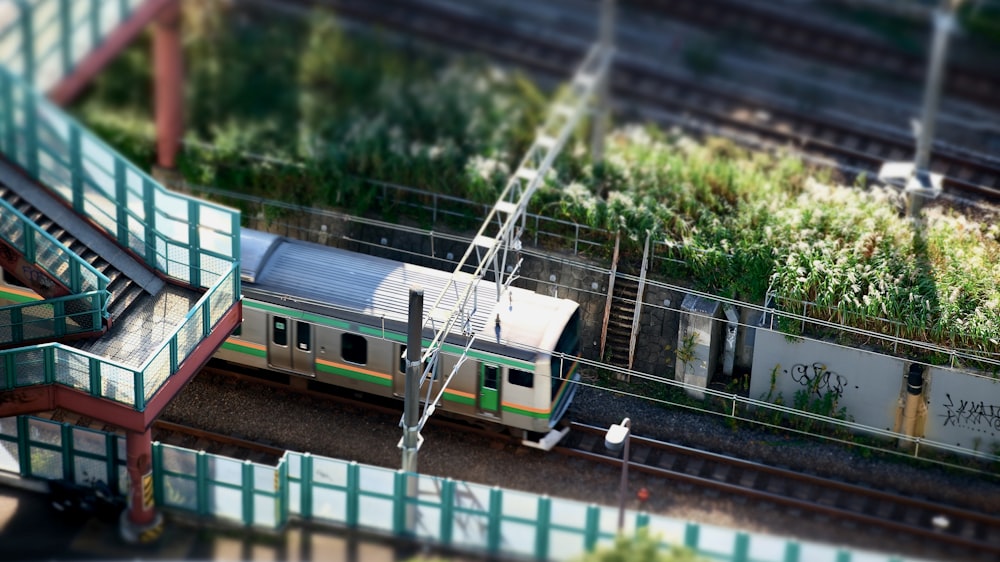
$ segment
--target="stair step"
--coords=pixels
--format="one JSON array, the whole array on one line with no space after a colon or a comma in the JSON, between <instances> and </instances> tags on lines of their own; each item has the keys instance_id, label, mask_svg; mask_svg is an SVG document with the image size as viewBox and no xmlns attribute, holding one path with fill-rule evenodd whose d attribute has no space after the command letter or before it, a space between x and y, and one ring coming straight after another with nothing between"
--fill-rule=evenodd
<instances>
[{"instance_id":1,"label":"stair step","mask_svg":"<svg viewBox=\"0 0 1000 562\"><path fill-rule=\"evenodd\" d=\"M129 279L127 288L122 291L113 294L111 303L108 309L110 315L113 320L119 317L144 294L143 288Z\"/></svg>"}]
</instances>

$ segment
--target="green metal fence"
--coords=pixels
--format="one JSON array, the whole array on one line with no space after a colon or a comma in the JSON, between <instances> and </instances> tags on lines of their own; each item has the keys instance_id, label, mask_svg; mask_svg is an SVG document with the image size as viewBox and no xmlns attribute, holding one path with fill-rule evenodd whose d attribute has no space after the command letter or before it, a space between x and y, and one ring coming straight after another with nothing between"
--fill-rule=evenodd
<instances>
[{"instance_id":1,"label":"green metal fence","mask_svg":"<svg viewBox=\"0 0 1000 562\"><path fill-rule=\"evenodd\" d=\"M465 551L544 560L564 560L599 547L610 546L616 536L618 509L466 482L409 473L289 451L276 467L156 443L152 446L156 505L178 513L215 518L246 527L279 530L291 519L331 524L394 536L404 536ZM0 419L0 469L26 477L66 479L85 484L102 480L117 490L127 490L123 438L54 421L23 417ZM625 521L627 535L644 526L665 545L685 545L709 560L741 562L798 562L899 561L903 559L867 552L854 552L824 544L793 541L783 537L754 534L667 517L629 511ZM416 496L407 495L410 481L415 483Z\"/></svg>"},{"instance_id":2,"label":"green metal fence","mask_svg":"<svg viewBox=\"0 0 1000 562\"><path fill-rule=\"evenodd\" d=\"M24 81L4 68L0 68L0 147L7 159L19 165L31 176L64 200L78 213L91 219L124 247L129 248L152 268L192 286L210 287L225 273L230 263L239 256L239 213L234 210L168 191L145 173L131 164L74 120L33 91Z\"/></svg>"},{"instance_id":3,"label":"green metal fence","mask_svg":"<svg viewBox=\"0 0 1000 562\"><path fill-rule=\"evenodd\" d=\"M91 333L102 329L102 303L106 303L108 292L91 291L86 293L0 307L0 346L19 345L29 341L48 340L78 334Z\"/></svg>"},{"instance_id":4,"label":"green metal fence","mask_svg":"<svg viewBox=\"0 0 1000 562\"><path fill-rule=\"evenodd\" d=\"M4 156L71 206L79 214L89 218L155 270L186 284L209 289L167 340L137 370L60 344L47 344L0 352L0 391L32 384L63 384L143 410L146 403L240 297L240 283L238 266L240 221L239 212L168 191L40 95L32 86L45 87L42 74L65 73L137 7L141 0L113 1L21 0L4 9L15 9L14 18L0 33L0 143Z\"/></svg>"},{"instance_id":5,"label":"green metal fence","mask_svg":"<svg viewBox=\"0 0 1000 562\"><path fill-rule=\"evenodd\" d=\"M92 291L104 291L108 287L109 279L90 264L69 250L66 246L26 217L6 201L0 198L0 238L21 253L28 262L36 265L75 294Z\"/></svg>"},{"instance_id":6,"label":"green metal fence","mask_svg":"<svg viewBox=\"0 0 1000 562\"><path fill-rule=\"evenodd\" d=\"M5 28L0 29L0 64L20 75L41 91L45 91L71 72L81 59L94 50L108 33L129 17L144 0L14 0L3 7L16 13Z\"/></svg>"},{"instance_id":7,"label":"green metal fence","mask_svg":"<svg viewBox=\"0 0 1000 562\"><path fill-rule=\"evenodd\" d=\"M95 397L105 398L129 405L140 411L144 410L147 402L203 339L207 337L222 317L240 299L240 282L238 261L230 264L229 269L198 301L161 347L138 368L132 368L63 344L52 343L0 351L0 392L20 387L39 384L60 384L84 391Z\"/></svg>"}]
</instances>

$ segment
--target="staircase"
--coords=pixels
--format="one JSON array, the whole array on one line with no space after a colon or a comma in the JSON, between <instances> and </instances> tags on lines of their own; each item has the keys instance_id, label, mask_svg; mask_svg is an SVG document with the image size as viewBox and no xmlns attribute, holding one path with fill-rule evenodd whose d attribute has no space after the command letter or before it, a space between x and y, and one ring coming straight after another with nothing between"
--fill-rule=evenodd
<instances>
[{"instance_id":1,"label":"staircase","mask_svg":"<svg viewBox=\"0 0 1000 562\"><path fill-rule=\"evenodd\" d=\"M630 368L629 353L639 285L635 279L618 275L615 279L612 291L611 306L608 318L605 349L605 361L612 365L626 368Z\"/></svg>"},{"instance_id":2,"label":"staircase","mask_svg":"<svg viewBox=\"0 0 1000 562\"><path fill-rule=\"evenodd\" d=\"M61 226L7 186L0 184L0 196L42 229L46 231L89 264L106 276L109 280L108 290L111 294L108 309L109 314L108 325L123 314L144 292L143 287L130 278L88 246L78 240Z\"/></svg>"}]
</instances>

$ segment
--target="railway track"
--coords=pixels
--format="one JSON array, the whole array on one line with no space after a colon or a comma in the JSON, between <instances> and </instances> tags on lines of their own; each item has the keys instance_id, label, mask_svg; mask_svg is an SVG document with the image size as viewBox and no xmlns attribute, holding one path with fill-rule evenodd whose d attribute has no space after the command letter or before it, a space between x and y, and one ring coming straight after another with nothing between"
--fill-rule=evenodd
<instances>
[{"instance_id":1,"label":"railway track","mask_svg":"<svg viewBox=\"0 0 1000 562\"><path fill-rule=\"evenodd\" d=\"M748 37L782 51L853 69L862 69L921 84L926 73L927 57L926 53L910 53L892 45L887 41L836 24L828 18L821 20L802 16L803 10L773 3L721 0L624 0L625 4L706 29L723 29L728 33ZM951 60L946 71L946 93L989 107L1000 107L1000 75L987 68L970 66L959 60Z\"/></svg>"},{"instance_id":2,"label":"railway track","mask_svg":"<svg viewBox=\"0 0 1000 562\"><path fill-rule=\"evenodd\" d=\"M226 435L186 425L157 419L152 426L152 437L154 441L194 450L199 450L232 458L275 466L284 454L286 449L238 436ZM39 416L56 421L70 423L76 426L125 435L122 430L89 417L61 409L39 414Z\"/></svg>"},{"instance_id":3,"label":"railway track","mask_svg":"<svg viewBox=\"0 0 1000 562\"><path fill-rule=\"evenodd\" d=\"M854 521L861 525L882 528L891 533L905 533L926 544L942 544L953 550L956 557L993 559L1000 554L1000 518L948 505L767 465L633 435L630 444L629 469L697 488L713 490L759 502L765 502L823 517ZM574 422L569 433L554 451L565 455L617 466L623 463L620 454L609 452L604 446L605 429Z\"/></svg>"},{"instance_id":4,"label":"railway track","mask_svg":"<svg viewBox=\"0 0 1000 562\"><path fill-rule=\"evenodd\" d=\"M741 497L753 507L754 517L764 517L770 505L822 522L853 522L856 528L880 529L898 545L900 537L909 537L935 552L947 552L945 559L994 560L1000 553L1000 518L928 499L906 497L900 493L876 489L633 435L630 442L629 469L692 495L703 494L709 503L718 498L729 502ZM257 371L252 374L220 364L207 367L200 375L224 394L227 388L263 387L282 402L295 403L313 399L335 402L338 410L346 410L353 419L366 419L365 412L380 413L398 419L401 409L398 401L358 395L302 384L305 380L279 373ZM281 447L171 423L157 422L153 436L158 441L273 465L284 452ZM603 445L606 428L573 422L570 432L551 453L614 467L621 467L621 455L608 452ZM445 428L462 435L486 437L492 448L510 447L519 442L518 438L434 415L429 422L437 430ZM65 411L57 411L53 419L94 427L93 421ZM572 472L581 469L577 466L567 469Z\"/></svg>"},{"instance_id":5,"label":"railway track","mask_svg":"<svg viewBox=\"0 0 1000 562\"><path fill-rule=\"evenodd\" d=\"M912 138L876 127L829 120L810 113L749 97L727 89L712 87L711 81L699 80L661 69L619 53L612 71L613 93L618 105L668 124L736 138L741 142L767 147L788 147L837 166L854 174L863 172L872 178L884 162L911 159L915 147ZM481 52L494 58L548 77L561 78L581 60L586 45L523 31L519 27L484 19L476 13L403 0L387 0L375 8L366 3L349 0L296 0L300 6L319 4L334 9L342 16L391 29L450 47ZM965 156L959 150L935 147L931 163L932 170L945 176L944 187L946 194L962 199L1000 201L1000 162L991 158Z\"/></svg>"}]
</instances>

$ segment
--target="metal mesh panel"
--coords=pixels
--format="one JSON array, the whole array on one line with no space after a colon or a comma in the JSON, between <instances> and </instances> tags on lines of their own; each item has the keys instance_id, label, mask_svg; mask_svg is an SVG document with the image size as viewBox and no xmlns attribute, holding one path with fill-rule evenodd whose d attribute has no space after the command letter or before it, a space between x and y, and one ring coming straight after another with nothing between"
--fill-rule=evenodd
<instances>
[{"instance_id":1,"label":"metal mesh panel","mask_svg":"<svg viewBox=\"0 0 1000 562\"><path fill-rule=\"evenodd\" d=\"M98 282L98 278L97 273L88 269L78 263L73 265L79 270L79 275L81 286L81 292L88 292L98 290L100 289Z\"/></svg>"},{"instance_id":2,"label":"metal mesh panel","mask_svg":"<svg viewBox=\"0 0 1000 562\"><path fill-rule=\"evenodd\" d=\"M103 457L107 456L106 433L81 427L72 427L73 441L73 451L80 453L89 453Z\"/></svg>"},{"instance_id":3,"label":"metal mesh panel","mask_svg":"<svg viewBox=\"0 0 1000 562\"><path fill-rule=\"evenodd\" d=\"M31 444L40 443L61 447L62 443L61 423L37 418L29 418L28 425Z\"/></svg>"},{"instance_id":4,"label":"metal mesh panel","mask_svg":"<svg viewBox=\"0 0 1000 562\"><path fill-rule=\"evenodd\" d=\"M76 483L88 486L92 486L99 482L109 483L109 477L107 473L107 463L102 459L96 459L83 456L73 456L74 466L72 467Z\"/></svg>"},{"instance_id":5,"label":"metal mesh panel","mask_svg":"<svg viewBox=\"0 0 1000 562\"><path fill-rule=\"evenodd\" d=\"M162 466L165 471L195 476L197 469L197 452L168 445L160 445L162 453Z\"/></svg>"},{"instance_id":6,"label":"metal mesh panel","mask_svg":"<svg viewBox=\"0 0 1000 562\"><path fill-rule=\"evenodd\" d=\"M90 384L89 361L87 357L79 355L68 349L62 348L55 348L55 380L62 384L86 391L89 390Z\"/></svg>"},{"instance_id":7,"label":"metal mesh panel","mask_svg":"<svg viewBox=\"0 0 1000 562\"><path fill-rule=\"evenodd\" d=\"M144 372L143 385L143 391L145 399L149 400L170 375L170 351L169 346L165 346L150 363Z\"/></svg>"},{"instance_id":8,"label":"metal mesh panel","mask_svg":"<svg viewBox=\"0 0 1000 562\"><path fill-rule=\"evenodd\" d=\"M177 352L178 362L182 362L190 353L202 340L202 316L199 312L189 318L179 329L177 335Z\"/></svg>"},{"instance_id":9,"label":"metal mesh panel","mask_svg":"<svg viewBox=\"0 0 1000 562\"><path fill-rule=\"evenodd\" d=\"M42 231L35 231L34 235L36 250L36 262L66 286L70 287L69 268L69 255L52 240L45 236Z\"/></svg>"},{"instance_id":10,"label":"metal mesh panel","mask_svg":"<svg viewBox=\"0 0 1000 562\"><path fill-rule=\"evenodd\" d=\"M101 396L122 403L134 405L135 401L134 379L134 375L133 371L111 364L103 362L100 365L101 372L100 374Z\"/></svg>"},{"instance_id":11,"label":"metal mesh panel","mask_svg":"<svg viewBox=\"0 0 1000 562\"><path fill-rule=\"evenodd\" d=\"M234 303L232 277L235 272L231 272L216 288L209 298L210 314L210 323L213 328Z\"/></svg>"},{"instance_id":12,"label":"metal mesh panel","mask_svg":"<svg viewBox=\"0 0 1000 562\"><path fill-rule=\"evenodd\" d=\"M168 260L166 273L170 276L190 282L190 258L188 248L170 243L167 246L167 260Z\"/></svg>"},{"instance_id":13,"label":"metal mesh panel","mask_svg":"<svg viewBox=\"0 0 1000 562\"><path fill-rule=\"evenodd\" d=\"M13 311L9 309L0 309L0 343L10 343L13 339L13 330L12 321ZM0 375L4 375L3 361L0 358Z\"/></svg>"},{"instance_id":14,"label":"metal mesh panel","mask_svg":"<svg viewBox=\"0 0 1000 562\"><path fill-rule=\"evenodd\" d=\"M24 252L23 237L24 222L13 213L8 211L6 206L0 206L4 211L0 216L0 236L12 245L20 252Z\"/></svg>"},{"instance_id":15,"label":"metal mesh panel","mask_svg":"<svg viewBox=\"0 0 1000 562\"><path fill-rule=\"evenodd\" d=\"M191 511L197 511L197 501L198 495L196 481L190 478L185 478L169 475L165 475L162 480L164 489L163 496L165 506L185 509Z\"/></svg>"},{"instance_id":16,"label":"metal mesh panel","mask_svg":"<svg viewBox=\"0 0 1000 562\"><path fill-rule=\"evenodd\" d=\"M200 256L200 261L202 280L202 286L209 287L214 285L218 277L228 272L232 268L232 263L228 260L216 257L217 256L208 255L203 252Z\"/></svg>"},{"instance_id":17,"label":"metal mesh panel","mask_svg":"<svg viewBox=\"0 0 1000 562\"><path fill-rule=\"evenodd\" d=\"M60 452L35 446L32 446L30 456L31 462L30 471L30 475L38 477L53 479L61 479L63 476L63 467L62 456Z\"/></svg>"},{"instance_id":18,"label":"metal mesh panel","mask_svg":"<svg viewBox=\"0 0 1000 562\"><path fill-rule=\"evenodd\" d=\"M29 305L22 308L22 324L23 336L25 340L30 340L48 337L55 333L54 324L53 320L54 316L53 305L48 303L43 303L35 305Z\"/></svg>"},{"instance_id":19,"label":"metal mesh panel","mask_svg":"<svg viewBox=\"0 0 1000 562\"><path fill-rule=\"evenodd\" d=\"M145 225L137 218L130 216L128 218L128 243L130 248L138 255L144 258L146 254L145 233Z\"/></svg>"},{"instance_id":20,"label":"metal mesh panel","mask_svg":"<svg viewBox=\"0 0 1000 562\"><path fill-rule=\"evenodd\" d=\"M45 377L43 359L43 352L37 348L28 350L16 352L14 361L15 367L15 385L20 386L35 384L40 384L45 382Z\"/></svg>"},{"instance_id":21,"label":"metal mesh panel","mask_svg":"<svg viewBox=\"0 0 1000 562\"><path fill-rule=\"evenodd\" d=\"M20 461L18 443L4 440L0 440L0 471L5 471L15 473L20 472Z\"/></svg>"}]
</instances>

